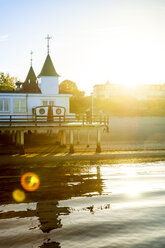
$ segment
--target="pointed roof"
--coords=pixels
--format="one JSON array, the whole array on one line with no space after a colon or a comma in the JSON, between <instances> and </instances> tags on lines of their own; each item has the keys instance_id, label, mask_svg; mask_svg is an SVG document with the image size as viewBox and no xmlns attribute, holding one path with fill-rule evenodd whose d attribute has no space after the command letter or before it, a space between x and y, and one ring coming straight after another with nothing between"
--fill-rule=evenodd
<instances>
[{"instance_id":1,"label":"pointed roof","mask_svg":"<svg viewBox=\"0 0 165 248\"><path fill-rule=\"evenodd\" d=\"M45 61L42 69L38 77L45 76L54 76L59 77L59 76L56 71L54 67L53 63L49 54L48 54Z\"/></svg>"},{"instance_id":2,"label":"pointed roof","mask_svg":"<svg viewBox=\"0 0 165 248\"><path fill-rule=\"evenodd\" d=\"M33 69L32 64L30 68L27 76L24 83L23 84L23 92L26 93L41 93L41 91L39 87L37 82L37 78Z\"/></svg>"},{"instance_id":3,"label":"pointed roof","mask_svg":"<svg viewBox=\"0 0 165 248\"><path fill-rule=\"evenodd\" d=\"M25 82L36 83L37 78L34 71L32 65L29 70L28 74L25 80Z\"/></svg>"}]
</instances>

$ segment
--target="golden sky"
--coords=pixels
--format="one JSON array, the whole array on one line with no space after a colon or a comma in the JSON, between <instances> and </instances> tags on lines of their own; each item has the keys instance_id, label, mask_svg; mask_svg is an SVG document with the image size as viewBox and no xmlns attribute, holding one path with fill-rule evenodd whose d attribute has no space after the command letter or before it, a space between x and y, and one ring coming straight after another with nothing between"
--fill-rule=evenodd
<instances>
[{"instance_id":1,"label":"golden sky","mask_svg":"<svg viewBox=\"0 0 165 248\"><path fill-rule=\"evenodd\" d=\"M49 33L52 38L50 45L50 53L56 69L61 76L59 80L69 79L76 82L80 89L90 93L94 84L104 83L108 80L112 83L132 84L143 83L165 83L165 1L163 0L102 0L69 0L37 0L33 1L9 0L0 0L1 13L0 32L0 70L4 72L9 72L11 75L19 77L23 82L29 69L30 61L30 52L32 49L34 53L33 60L33 67L38 76L46 56L46 40L43 38Z\"/></svg>"}]
</instances>

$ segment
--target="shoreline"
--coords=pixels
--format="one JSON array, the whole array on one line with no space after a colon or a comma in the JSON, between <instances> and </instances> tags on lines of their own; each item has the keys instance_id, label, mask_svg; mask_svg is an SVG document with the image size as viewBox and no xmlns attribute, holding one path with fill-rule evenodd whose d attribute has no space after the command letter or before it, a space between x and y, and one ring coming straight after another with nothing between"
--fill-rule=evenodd
<instances>
[{"instance_id":1,"label":"shoreline","mask_svg":"<svg viewBox=\"0 0 165 248\"><path fill-rule=\"evenodd\" d=\"M109 164L128 163L148 162L161 161L165 161L165 150L158 150L150 151L144 150L142 151L122 151L104 152L100 153L90 152L77 152L72 154L68 153L46 153L48 154L40 153L27 153L23 155L16 154L6 155L0 155L0 166L10 166L14 165L19 166L19 165L26 166L35 167L39 165L46 166L54 166L61 165L61 163L65 164L65 165L73 163L93 165L91 164L106 164L111 163Z\"/></svg>"}]
</instances>

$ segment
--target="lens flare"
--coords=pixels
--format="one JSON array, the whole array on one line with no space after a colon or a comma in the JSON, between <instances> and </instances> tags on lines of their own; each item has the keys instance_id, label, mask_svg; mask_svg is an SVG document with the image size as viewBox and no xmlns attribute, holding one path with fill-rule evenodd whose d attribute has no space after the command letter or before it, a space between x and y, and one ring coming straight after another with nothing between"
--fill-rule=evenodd
<instances>
[{"instance_id":1,"label":"lens flare","mask_svg":"<svg viewBox=\"0 0 165 248\"><path fill-rule=\"evenodd\" d=\"M28 173L23 174L21 178L21 184L24 189L28 191L34 191L38 189L40 184L40 180L38 176L39 175L34 174L36 173L30 172L26 172Z\"/></svg>"},{"instance_id":2,"label":"lens flare","mask_svg":"<svg viewBox=\"0 0 165 248\"><path fill-rule=\"evenodd\" d=\"M15 201L20 202L24 201L25 199L25 195L24 191L20 190L21 189L17 189L13 191L12 196Z\"/></svg>"}]
</instances>

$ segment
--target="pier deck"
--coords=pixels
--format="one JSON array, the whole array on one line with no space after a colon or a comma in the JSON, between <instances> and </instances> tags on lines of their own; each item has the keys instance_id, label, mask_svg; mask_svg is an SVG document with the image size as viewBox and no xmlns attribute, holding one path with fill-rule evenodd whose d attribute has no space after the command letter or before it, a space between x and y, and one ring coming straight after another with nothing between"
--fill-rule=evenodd
<instances>
[{"instance_id":1,"label":"pier deck","mask_svg":"<svg viewBox=\"0 0 165 248\"><path fill-rule=\"evenodd\" d=\"M95 129L97 133L97 141L96 152L101 152L101 129L109 130L109 117L101 115L94 115L89 117L85 115L71 116L48 116L20 115L0 115L0 129L1 133L5 132L12 137L12 141L16 144L16 146L20 148L20 153L24 153L24 133L29 131L42 132L51 132L58 136L59 143L63 146L66 146L66 132L70 131L69 132L69 137L70 153L74 153L74 131L78 131L84 129L88 131L88 135L87 146L89 142L89 133L91 129L93 130Z\"/></svg>"}]
</instances>

